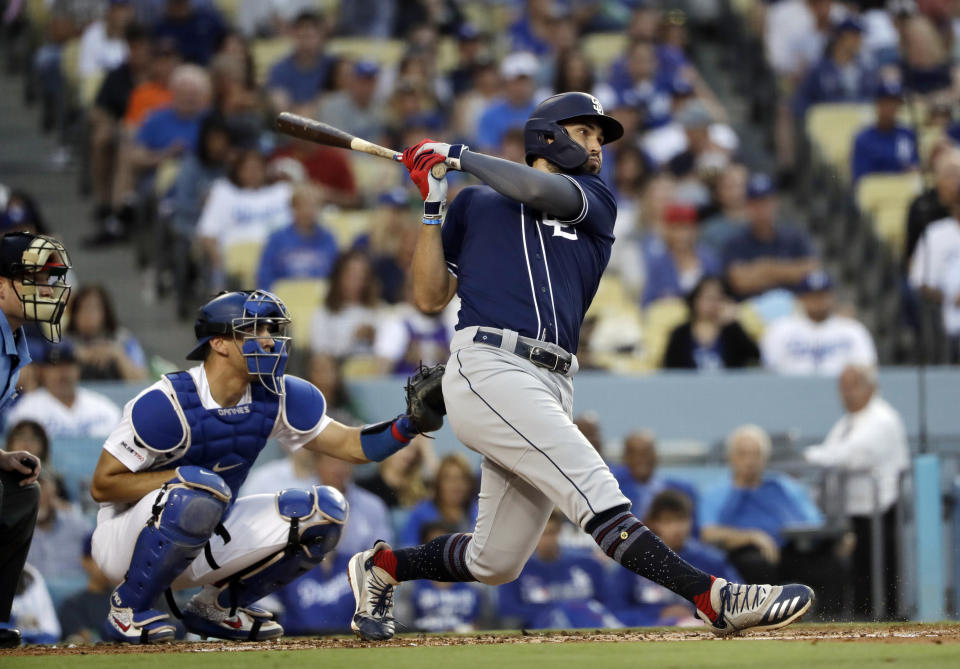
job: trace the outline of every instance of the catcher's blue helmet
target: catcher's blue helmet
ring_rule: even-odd
[[[547,98],[536,107],[524,125],[525,159],[527,164],[531,166],[536,158],[543,157],[565,170],[574,170],[582,166],[589,157],[588,152],[571,138],[561,124],[577,120],[589,121],[598,124],[603,131],[604,144],[608,144],[623,136],[623,127],[617,120],[604,114],[602,106],[598,99],[590,94],[579,92],[567,92]]]
[[[261,383],[270,391],[279,395],[283,394],[282,378],[287,361],[290,337],[285,334],[291,320],[285,304],[277,297],[266,290],[222,292],[201,307],[194,328],[197,343],[187,356],[187,360],[204,360],[208,352],[210,339],[217,336],[234,336],[241,339],[240,349],[246,360],[249,372],[258,376]],[[262,339],[273,339],[272,350],[263,349]],[[262,334],[265,327],[268,334]]]

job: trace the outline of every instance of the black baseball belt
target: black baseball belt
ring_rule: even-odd
[[[555,345],[531,338],[518,335],[515,346],[510,352],[530,361],[536,365],[561,374],[567,374],[571,368],[573,355]],[[488,345],[498,348],[502,348],[503,333],[498,330],[479,328],[473,340],[474,342]]]

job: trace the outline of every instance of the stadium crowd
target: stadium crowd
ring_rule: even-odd
[[[613,0],[287,0],[70,0],[10,2],[4,15],[6,44],[31,44],[26,87],[61,146],[52,160],[83,164],[92,198],[87,245],[129,248],[154,299],[174,299],[184,320],[202,298],[225,287],[272,289],[290,306],[303,353],[292,367],[323,390],[332,416],[355,425],[367,418],[348,396],[344,377],[409,373],[416,364],[445,361],[457,308],[429,317],[410,305],[407,271],[417,233],[419,199],[389,162],[284,137],[271,130],[277,111],[299,112],[385,146],[404,147],[428,136],[523,162],[523,123],[537,102],[556,92],[588,90],[625,126],[625,138],[605,151],[603,174],[618,199],[617,244],[581,338],[580,367],[626,372],[673,368],[707,371],[754,366],[782,373],[837,376],[845,414],[823,444],[805,452],[808,461],[865,478],[844,503],[852,533],[829,525],[804,486],[767,469],[772,440],[760,427],[746,425],[728,436],[729,482],[709,491],[657,474],[655,437],[641,429],[627,437],[616,473],[637,514],[687,560],[709,571],[766,583],[799,579],[824,588],[818,616],[869,615],[870,516],[876,508],[892,528],[899,474],[908,467],[909,448],[897,411],[876,394],[877,346],[852,304],[836,295],[842,278],[828,272],[819,246],[780,198],[796,184],[797,146],[820,105],[871,102],[873,119],[852,127],[839,163],[851,198],[876,174],[917,179],[927,163],[934,178],[882,239],[902,257],[904,294],[942,305],[942,325],[960,362],[960,199],[960,128],[951,121],[958,95],[953,64],[960,44],[960,6],[935,0],[780,0],[768,2]],[[409,545],[473,526],[477,472],[459,455],[435,459],[427,442],[421,439],[375,469],[354,474],[346,463],[302,452],[255,469],[241,495],[320,480],[341,490],[351,503],[351,522],[335,555],[270,601],[289,633],[345,632],[354,601],[343,569],[349,556],[381,537]],[[691,606],[639,577],[631,588],[609,587],[607,566],[558,515],[517,582],[493,590],[428,581],[399,589],[399,618],[412,628],[435,632],[517,624],[526,627],[603,627],[694,623]],[[113,309],[109,292],[78,279],[64,345],[38,345],[34,370],[24,375],[24,393],[6,418],[8,446],[34,451],[46,464],[58,438],[103,437],[118,419],[119,407],[77,384],[85,380],[141,381],[151,373],[148,356]],[[35,642],[98,637],[111,586],[89,558],[90,502],[45,468],[40,519],[14,615]],[[717,22],[732,15],[759,39],[775,89],[753,93],[773,99],[774,168],[738,135],[733,119],[697,64],[694,36],[716,43]],[[27,192],[4,188],[0,227],[56,231]],[[923,129],[904,115],[904,99],[923,108]],[[470,182],[463,174],[450,174],[450,198]],[[893,545],[886,547],[888,575],[896,573]],[[856,573],[850,593],[841,585]]]

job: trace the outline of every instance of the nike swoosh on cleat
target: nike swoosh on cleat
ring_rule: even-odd
[[[213,472],[218,473],[225,471],[241,466],[242,463],[236,463],[232,465],[226,466],[222,466],[218,461],[213,467]]]
[[[131,625],[129,624],[124,624],[115,617],[117,616],[112,616],[113,620],[120,629],[125,632],[128,631]]]
[[[243,626],[243,622],[238,617],[234,620],[224,620],[222,623],[234,629],[239,629]]]

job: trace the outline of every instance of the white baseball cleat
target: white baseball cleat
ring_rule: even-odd
[[[762,630],[778,629],[799,620],[810,608],[815,600],[814,591],[807,586],[798,584],[780,585],[750,585],[731,583],[716,577],[710,591],[711,606],[717,614],[716,621],[710,621],[707,615],[698,610],[697,615],[707,623],[715,634],[722,635],[735,634],[747,629]]]
[[[198,597],[194,597],[183,610],[183,622],[187,630],[199,636],[239,641],[259,641],[277,638],[283,635],[284,631],[282,627],[274,618],[273,614],[254,606],[238,607],[231,616],[231,610],[220,607],[214,602],[204,601]]]
[[[393,638],[395,631],[395,620],[393,616],[393,603],[394,589],[399,583],[383,569],[373,564],[373,556],[379,551],[392,549],[385,541],[378,540],[372,549],[355,554],[350,560],[348,566],[348,576],[356,602],[356,610],[351,622],[351,628],[359,638],[369,641],[378,641]]]
[[[172,641],[175,635],[175,627],[170,623],[168,614],[158,610],[152,609],[135,612],[130,608],[111,605],[105,628],[106,635],[112,640],[134,644],[145,644]]]

